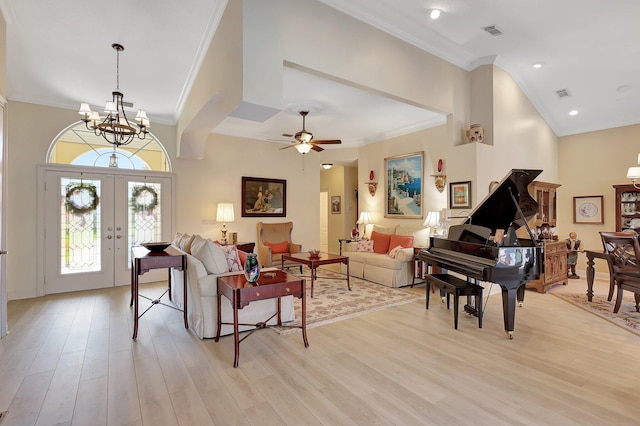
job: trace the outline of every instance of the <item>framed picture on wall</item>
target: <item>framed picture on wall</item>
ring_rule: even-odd
[[[423,211],[423,176],[424,152],[417,152],[409,154],[385,158],[386,183],[385,204],[385,217],[392,218],[423,219]]]
[[[242,176],[242,206],[241,217],[286,217],[286,180],[250,177]]]
[[[450,208],[471,208],[471,181],[465,181],[463,182],[453,182],[449,184],[449,200]]]
[[[589,224],[604,224],[603,209],[603,196],[577,196],[573,197],[573,223],[578,224],[582,223]]]
[[[331,213],[334,214],[340,214],[341,212],[341,196],[331,196]]]

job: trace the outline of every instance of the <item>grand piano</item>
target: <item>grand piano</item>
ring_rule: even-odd
[[[473,209],[462,224],[450,226],[447,238],[431,237],[430,248],[421,250],[418,255],[419,259],[428,265],[436,266],[465,275],[470,282],[486,281],[499,284],[502,290],[503,310],[505,331],[511,340],[513,337],[516,301],[523,302],[526,282],[539,278],[542,259],[541,250],[527,222],[537,213],[537,203],[528,192],[527,187],[543,170],[513,169],[485,199]],[[524,225],[527,237],[518,238],[516,230]]]

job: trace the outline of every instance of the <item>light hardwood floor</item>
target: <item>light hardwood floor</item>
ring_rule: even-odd
[[[527,291],[524,307],[517,309],[515,339],[508,341],[503,331],[501,297],[489,296],[483,329],[477,328],[477,320],[461,314],[459,329],[454,331],[452,313],[435,298],[427,312],[424,300],[308,330],[310,347],[305,349],[299,332],[280,337],[271,330],[259,330],[241,344],[240,368],[233,369],[233,338],[201,341],[184,328],[179,311],[156,306],[141,319],[137,342],[131,339],[132,325],[128,286],[113,289],[81,292],[9,302],[10,335],[0,341],[0,411],[9,411],[2,425],[42,425],[65,424],[90,425],[223,425],[232,424],[281,425],[465,424],[484,425],[638,425],[640,419],[640,337],[550,295]],[[585,292],[585,280],[573,280],[559,291]],[[606,282],[596,282],[597,292],[606,292]],[[146,292],[160,291],[160,285],[143,286]],[[413,290],[424,294],[424,286]]]

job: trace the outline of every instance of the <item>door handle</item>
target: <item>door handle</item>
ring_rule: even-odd
[[[0,250],[0,255],[8,254],[8,251],[6,250]]]
[[[123,237],[120,235],[116,235],[117,240],[118,239],[121,239]]]
[[[105,238],[110,239],[114,238],[113,237],[112,235],[109,235]]]

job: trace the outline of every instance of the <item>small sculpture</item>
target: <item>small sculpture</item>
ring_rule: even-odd
[[[470,129],[467,129],[465,133],[467,139],[469,143],[478,142],[483,142],[484,133],[484,129],[482,128],[480,124],[471,124],[469,128]]]
[[[584,251],[580,248],[581,246],[581,241],[577,237],[576,232],[570,232],[569,237],[566,241],[567,248],[569,251],[567,255],[567,264],[570,269],[571,274],[568,273],[568,278],[573,279],[579,279],[580,277],[576,274],[575,269],[577,263],[578,253]]]

